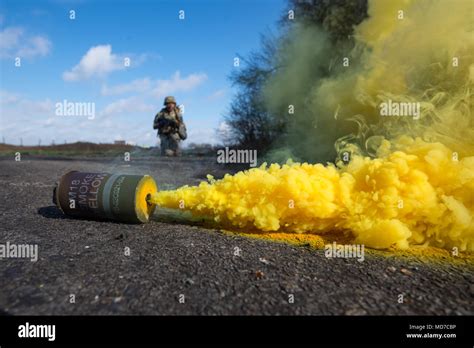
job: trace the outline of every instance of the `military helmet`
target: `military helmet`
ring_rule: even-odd
[[[175,105],[177,104],[175,98],[172,96],[167,96],[164,100],[164,105],[166,105],[170,103],[174,103]]]

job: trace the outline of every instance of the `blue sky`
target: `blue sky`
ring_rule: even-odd
[[[0,0],[0,135],[9,143],[38,144],[39,140],[44,144],[80,141],[109,142],[119,139],[145,146],[156,145],[156,135],[152,127],[153,116],[162,106],[164,96],[173,94],[185,109],[184,117],[188,127],[189,138],[185,143],[218,142],[216,130],[222,129],[222,118],[235,92],[227,78],[234,68],[234,58],[237,54],[245,57],[250,51],[259,49],[260,33],[277,30],[276,22],[286,10],[287,3],[283,0],[137,0],[102,1],[72,0],[35,1],[31,0]],[[77,103],[94,103],[95,115],[57,115],[56,104],[65,101]],[[75,19],[70,19],[71,11],[75,11]],[[179,19],[180,11],[184,11],[184,19]],[[19,57],[21,66],[15,66]],[[125,65],[128,58],[131,66]]]

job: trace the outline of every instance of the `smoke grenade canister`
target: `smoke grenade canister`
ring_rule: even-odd
[[[137,175],[81,172],[77,171],[70,171],[62,176],[53,193],[53,201],[67,216],[95,219],[107,219],[125,222],[136,223],[147,222],[154,211],[155,205],[148,202],[150,196],[157,192],[157,186],[153,178],[147,175]]]

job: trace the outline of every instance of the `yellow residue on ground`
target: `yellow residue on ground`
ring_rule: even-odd
[[[228,234],[235,235],[239,235],[244,237],[264,240],[268,240],[276,242],[280,242],[298,246],[309,246],[316,249],[320,249],[324,247],[325,243],[325,239],[321,236],[313,234],[306,234],[284,233],[252,233],[231,231],[227,230],[223,230],[223,232]]]
[[[351,244],[350,239],[346,237],[335,234],[331,234],[323,236],[312,234],[278,233],[245,232],[232,230],[222,230],[222,232],[228,235],[236,235],[248,238],[252,238],[256,239],[288,244],[300,247],[309,247],[318,250],[322,250],[327,244],[331,245],[334,241],[339,245]],[[448,261],[452,263],[474,264],[474,254],[470,253],[460,253],[453,255],[452,251],[428,246],[412,246],[411,248],[404,250],[391,249],[388,251],[364,250],[374,256],[380,256],[385,257],[389,255],[391,256],[409,258],[414,257],[420,260],[432,263]]]

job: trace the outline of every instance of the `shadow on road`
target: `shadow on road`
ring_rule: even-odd
[[[42,207],[38,209],[38,214],[46,218],[55,219],[68,219],[68,217],[63,214],[60,209],[59,210],[56,206],[52,205],[53,206]]]
[[[52,206],[42,207],[37,210],[38,214],[44,217],[49,219],[72,220],[79,220],[99,222],[106,222],[119,225],[125,224],[134,225],[136,224],[133,222],[127,222],[110,220],[106,218],[96,217],[98,218],[93,218],[85,216],[86,217],[78,216],[69,216],[64,214],[59,208],[54,205],[50,205]]]

